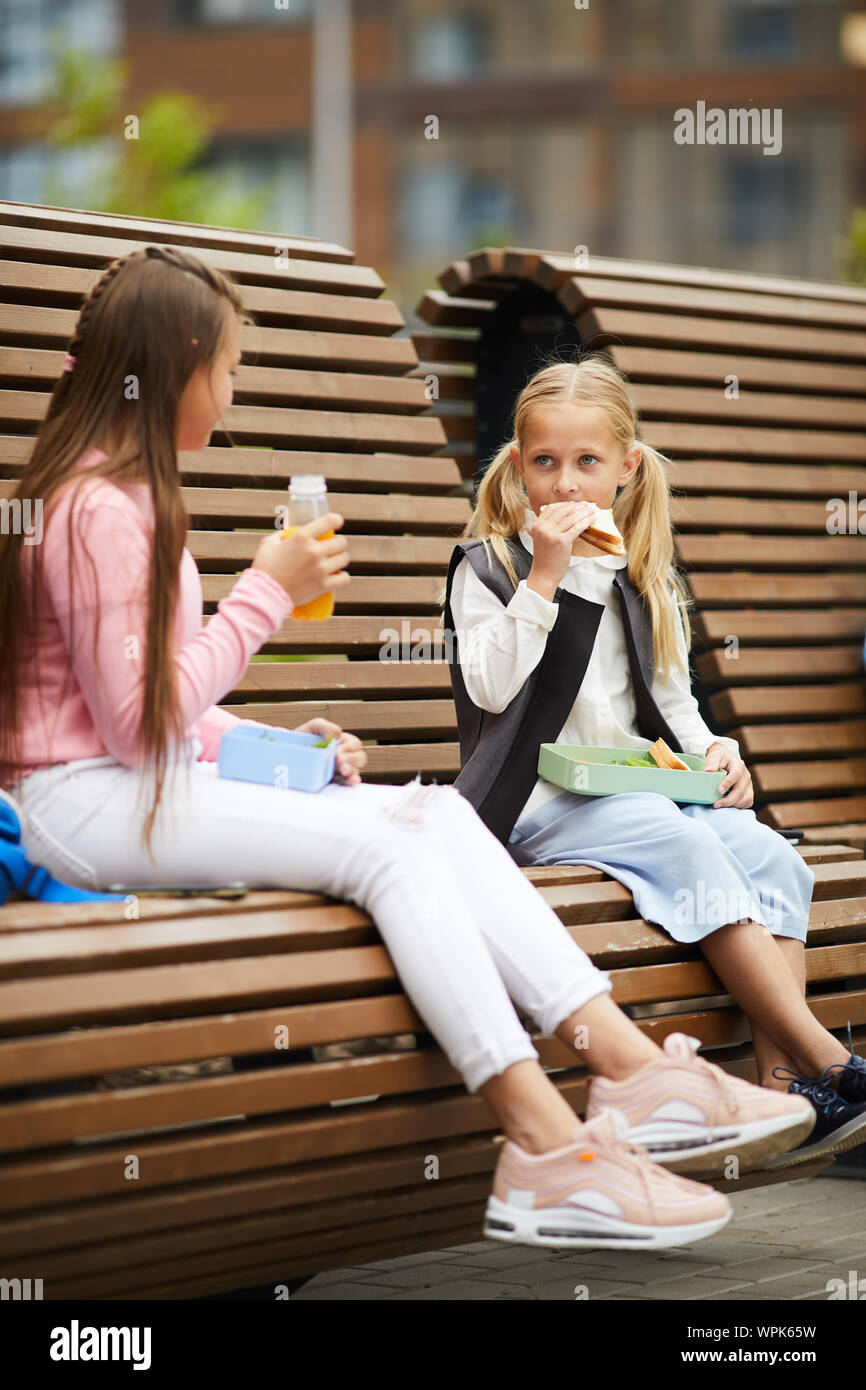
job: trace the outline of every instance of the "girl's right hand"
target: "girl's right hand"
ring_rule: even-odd
[[[572,546],[582,531],[592,524],[596,513],[594,504],[584,501],[555,503],[543,506],[539,515],[529,529],[533,544],[533,567],[541,577],[556,587],[567,572],[572,555]]]
[[[278,531],[262,539],[252,562],[252,568],[264,570],[280,583],[292,599],[296,607],[311,601],[323,593],[337,590],[350,582],[350,576],[345,571],[349,561],[348,546],[345,537],[336,535],[326,540],[316,539],[329,531],[336,531],[345,524],[342,515],[330,512],[301,526],[284,540]]]

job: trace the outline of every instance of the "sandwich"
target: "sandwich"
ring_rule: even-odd
[[[611,510],[606,510],[596,507],[596,518],[592,525],[581,532],[580,538],[589,542],[595,547],[608,554],[622,557],[625,553],[621,538],[615,527]]]
[[[663,739],[659,738],[647,751],[649,755],[660,768],[675,770],[691,770],[669,747]]]

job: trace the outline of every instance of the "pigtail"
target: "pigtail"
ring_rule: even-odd
[[[645,443],[638,441],[641,456],[638,468],[614,503],[613,513],[627,550],[629,575],[648,606],[652,629],[655,669],[661,676],[673,666],[683,671],[683,665],[677,642],[676,623],[681,619],[687,652],[691,645],[690,598],[685,581],[676,564],[669,501],[669,487],[664,457]],[[683,673],[688,676],[687,662]]]

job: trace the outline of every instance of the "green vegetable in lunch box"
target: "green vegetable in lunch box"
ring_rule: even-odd
[[[333,740],[333,736],[327,739],[323,739],[318,741],[312,746],[318,748],[324,748],[328,747]]]
[[[607,765],[638,767],[645,767],[658,770],[658,765],[647,755],[631,755],[621,762],[616,759],[611,760]]]

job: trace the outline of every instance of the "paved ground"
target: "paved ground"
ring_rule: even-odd
[[[292,1295],[293,1301],[348,1300],[572,1300],[576,1298],[670,1300],[827,1300],[828,1280],[842,1278],[848,1286],[851,1271],[866,1282],[866,1181],[823,1178],[790,1182],[733,1196],[734,1217],[721,1234],[695,1246],[666,1252],[587,1251],[585,1255],[550,1252],[486,1241],[319,1275]]]

